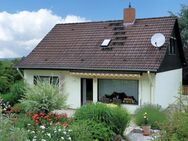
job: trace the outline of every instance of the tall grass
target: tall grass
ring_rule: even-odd
[[[120,107],[116,106],[108,106],[105,104],[99,103],[95,103],[97,104],[90,104],[82,106],[81,108],[77,110],[75,114],[75,118],[78,120],[92,120],[98,122],[104,123],[113,130],[114,133],[123,135],[123,132],[128,124],[130,119],[130,117],[127,111],[124,109]]]
[[[47,113],[56,109],[60,109],[66,107],[66,98],[68,98],[64,95],[62,93],[57,85],[52,85],[48,83],[46,83],[38,82],[37,85],[36,85],[32,87],[28,87],[26,90],[26,92],[23,97],[20,101],[24,106],[25,111],[34,112],[38,112],[43,111],[41,112]]]
[[[138,108],[135,112],[135,121],[137,125],[141,126],[145,124],[144,114],[147,113],[147,117],[148,117],[147,123],[154,129],[158,129],[160,128],[159,125],[163,123],[167,120],[167,116],[163,110],[162,108],[157,105],[156,105],[146,104],[148,105],[144,105]]]

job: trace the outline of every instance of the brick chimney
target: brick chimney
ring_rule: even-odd
[[[128,26],[134,24],[135,20],[135,16],[136,12],[135,14],[135,8],[132,8],[130,4],[129,3],[129,8],[125,8],[124,11],[124,26]]]

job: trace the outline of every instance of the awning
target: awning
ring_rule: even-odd
[[[140,74],[136,74],[132,73],[133,74],[129,73],[106,73],[90,72],[71,72],[71,75],[83,77],[87,78],[85,77],[92,78],[107,78],[122,79],[138,79],[140,78]]]

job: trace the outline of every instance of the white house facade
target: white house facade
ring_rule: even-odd
[[[67,95],[67,104],[71,108],[75,109],[80,107],[83,104],[90,102],[98,102],[100,97],[99,93],[100,89],[99,83],[104,81],[110,82],[114,80],[114,86],[109,94],[114,91],[119,92],[123,92],[130,96],[134,96],[137,102],[132,104],[130,103],[124,103],[120,106],[126,107],[132,114],[140,105],[147,104],[157,104],[165,108],[170,104],[175,102],[181,84],[182,78],[182,69],[178,69],[170,71],[154,74],[155,73],[146,72],[141,74],[127,73],[129,74],[103,73],[87,73],[75,72],[56,70],[24,70],[24,77],[25,81],[31,85],[34,85],[34,76],[43,77],[52,77],[57,76],[59,80],[59,86],[62,94]],[[84,87],[82,83],[83,79],[86,80],[92,80],[91,84],[87,82]],[[115,84],[117,82],[119,85],[119,81],[125,82],[122,86],[117,88]],[[86,90],[89,84],[91,85],[92,93]],[[130,87],[125,86],[127,81],[129,84],[129,81],[134,84],[129,85]],[[88,98],[88,94],[92,96],[92,98]],[[109,89],[108,84],[106,84],[106,88]],[[82,89],[85,87],[85,93]],[[134,83],[139,83],[135,86]],[[126,92],[129,91],[129,93]]]

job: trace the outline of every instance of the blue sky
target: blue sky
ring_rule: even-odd
[[[132,6],[132,7],[136,8],[136,18],[144,18],[153,17],[168,16],[170,11],[177,14],[180,10],[182,4],[188,5],[188,0],[0,0],[0,58],[11,57],[20,57],[25,56],[32,51],[41,40],[52,28],[55,24],[60,23],[80,22],[91,21],[111,20],[122,19],[123,15],[123,9],[128,7],[130,1]]]
[[[52,10],[54,14],[56,14],[63,17],[69,14],[73,15],[77,15],[92,20],[102,20],[121,19],[122,17],[122,9],[128,6],[129,1],[131,1],[132,6],[136,8],[137,12],[137,18],[150,17],[165,16],[169,15],[168,11],[171,11],[176,13],[180,10],[181,4],[187,4],[188,6],[188,0],[24,0],[0,0],[0,11],[6,11],[12,13],[13,13],[24,10],[35,11],[39,9],[44,8]]]

